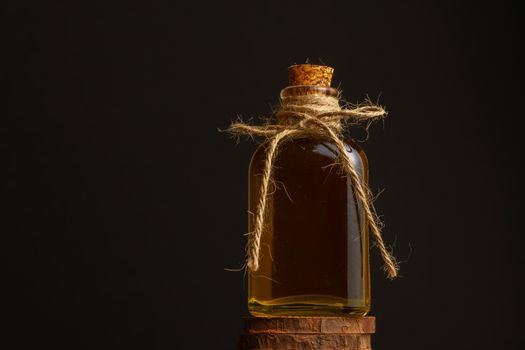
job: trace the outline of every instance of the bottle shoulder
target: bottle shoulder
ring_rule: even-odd
[[[297,156],[304,156],[310,153],[315,153],[319,154],[320,150],[323,156],[332,159],[336,159],[337,157],[336,147],[334,143],[325,139],[301,138],[294,138],[280,143],[277,154],[295,152]],[[357,152],[362,159],[368,160],[365,152],[360,143],[348,138],[343,139],[348,152]],[[267,140],[260,144],[252,156],[252,162],[266,156],[268,150],[269,140]],[[322,152],[322,150],[327,150],[330,152]]]
[[[336,145],[331,141],[324,139],[305,138],[295,138],[283,141],[278,147],[277,153],[275,158],[275,162],[279,163],[283,162],[287,163],[292,162],[310,163],[322,166],[332,164],[338,159],[338,153]],[[347,153],[354,164],[365,169],[368,167],[368,161],[365,153],[363,149],[356,141],[346,138],[344,140]],[[250,169],[255,168],[260,168],[267,156],[269,141],[261,143],[253,155],[250,164]]]

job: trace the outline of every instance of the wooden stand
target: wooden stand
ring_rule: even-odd
[[[245,325],[240,337],[239,344],[240,349],[247,350],[357,350],[371,350],[371,336],[375,331],[375,317],[282,317],[270,318],[248,317],[245,320]]]

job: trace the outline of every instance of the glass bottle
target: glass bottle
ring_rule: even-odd
[[[356,199],[350,178],[342,175],[337,164],[337,150],[333,142],[305,137],[298,137],[282,143],[274,163],[273,185],[268,196],[265,226],[261,239],[259,269],[249,273],[249,285],[248,300],[249,312],[254,316],[323,316],[366,315],[370,308],[369,243],[367,224],[362,210]],[[253,156],[249,170],[249,212],[253,214],[257,209],[262,169],[266,154],[267,143],[262,143]],[[368,185],[368,167],[366,155],[356,143],[349,139],[345,141],[347,152],[363,184]],[[281,91],[281,98],[306,94],[322,94],[337,97],[338,91],[328,86],[312,85],[289,86]],[[249,232],[254,231],[253,215],[249,215]],[[299,82],[311,82],[305,76]]]

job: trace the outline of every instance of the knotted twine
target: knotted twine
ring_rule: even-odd
[[[357,198],[364,212],[365,217],[384,262],[384,269],[391,280],[397,276],[398,264],[385,245],[381,233],[382,224],[376,213],[372,203],[370,190],[362,182],[349,157],[342,136],[344,125],[348,125],[353,121],[357,123],[365,121],[369,122],[386,116],[386,111],[379,106],[373,104],[369,101],[364,105],[340,107],[338,98],[330,96],[309,94],[311,95],[288,96],[281,99],[281,104],[275,114],[278,120],[278,124],[271,124],[269,120],[264,124],[259,126],[246,124],[241,121],[232,123],[228,131],[235,135],[263,136],[268,139],[260,189],[255,216],[254,230],[248,233],[247,252],[247,266],[252,271],[258,271],[259,265],[261,239],[265,226],[265,220],[270,184],[273,180],[273,170],[275,158],[282,143],[297,137],[308,137],[325,139],[334,143],[338,151],[338,164],[345,175],[350,177]]]

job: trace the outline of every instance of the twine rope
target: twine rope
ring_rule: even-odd
[[[384,263],[384,269],[390,279],[396,278],[399,268],[397,262],[385,245],[381,233],[382,224],[376,213],[372,201],[371,193],[367,186],[363,184],[348,155],[342,138],[343,126],[350,124],[386,117],[386,110],[369,102],[363,105],[341,108],[338,98],[324,95],[301,95],[282,98],[279,108],[275,114],[278,119],[278,124],[272,124],[268,121],[260,126],[246,124],[241,121],[232,123],[228,131],[235,135],[263,136],[267,138],[268,142],[256,212],[254,214],[254,230],[248,233],[247,252],[247,266],[252,271],[257,271],[259,266],[261,239],[265,226],[265,220],[270,183],[273,179],[273,167],[280,145],[284,142],[298,136],[306,136],[327,139],[335,144],[338,151],[338,163],[343,173],[350,177],[356,196],[364,212],[365,217],[380,253]]]

